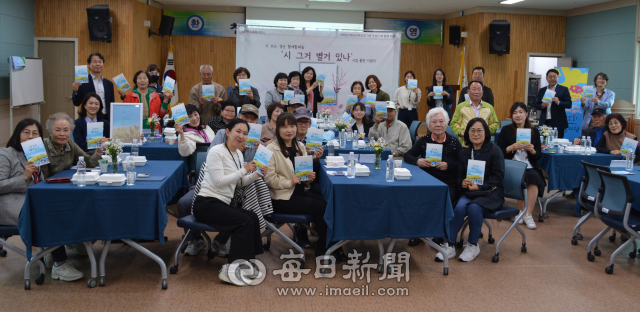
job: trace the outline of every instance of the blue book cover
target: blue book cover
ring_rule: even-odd
[[[164,78],[165,79],[163,87],[163,91],[169,91],[173,93],[175,84],[175,80],[172,78],[168,76]]]
[[[124,74],[120,74],[113,78],[113,80],[118,90],[121,90],[126,91],[131,88],[131,87],[125,77]]]
[[[189,123],[189,118],[186,111],[185,104],[181,103],[172,107],[171,108],[172,114],[175,124],[183,125],[183,126]]]
[[[273,152],[267,148],[263,145],[259,144],[253,159],[254,163],[255,162],[257,169],[259,173],[262,169],[262,167],[267,166],[272,156]]]
[[[91,123],[87,123],[87,135],[86,140],[88,149],[96,149],[101,146],[100,142],[103,136],[104,137],[103,133],[104,129],[104,122],[93,122]]]
[[[377,103],[375,106],[376,117],[377,116],[381,116],[384,118],[388,117],[387,116],[387,104],[385,103]]]
[[[325,105],[337,105],[337,97],[336,92],[332,89],[324,89],[323,92],[323,100],[318,104]]]
[[[83,83],[88,83],[88,69],[87,65],[83,65],[79,66],[75,66],[75,81],[77,81]]]
[[[622,146],[620,150],[622,154],[622,155],[626,156],[628,152],[635,153],[636,149],[638,145],[638,141],[630,139],[631,138],[625,138],[623,142]]]
[[[344,112],[341,118],[341,120],[345,122],[348,126],[348,128],[351,128],[356,121],[355,120],[351,115],[346,112]]]
[[[443,90],[443,86],[434,86],[433,89],[434,94],[433,99],[443,99],[443,95],[442,94]]]
[[[48,155],[44,146],[42,138],[39,137],[34,139],[26,141],[21,144],[26,157],[27,161],[32,161],[36,166],[40,166],[45,165],[49,163]]]
[[[373,105],[376,101],[376,94],[369,93],[366,95],[366,99],[365,104],[367,104],[369,107],[372,103]],[[386,112],[385,110],[385,114],[386,116]],[[377,104],[376,105],[377,107]]]
[[[320,85],[320,83],[324,83],[326,78],[326,74],[324,73],[319,73],[316,79],[316,80]]]
[[[311,118],[311,123],[312,121],[311,127],[314,128],[318,128],[317,123],[317,118]]]
[[[517,132],[516,143],[519,143],[524,145],[526,144],[530,144],[531,142],[531,129],[525,129],[519,128],[521,129],[517,129]]]
[[[467,168],[466,179],[471,181],[477,184],[478,185],[483,185],[484,174],[485,166],[485,161],[475,160],[470,160],[469,159]]]
[[[557,92],[547,89],[544,95],[543,94],[542,102],[552,103],[551,102],[553,97],[555,97],[555,93]]]
[[[432,144],[428,143],[426,148],[425,159],[426,159],[430,162],[433,167],[442,161],[442,153],[443,145],[441,144]]]
[[[215,86],[213,85],[202,85],[202,97],[206,99],[207,101],[211,101],[214,96],[215,98]]]
[[[310,148],[313,151],[318,148],[322,147],[323,137],[324,137],[324,133],[323,129],[309,128],[307,133],[306,136],[306,146]]]
[[[250,79],[240,79],[238,80],[239,86],[239,95],[246,95],[248,91],[252,90],[251,89],[250,83]]]
[[[248,147],[253,146],[251,147],[256,147],[260,142],[260,138],[262,127],[262,126],[263,125],[250,123],[250,127],[245,145]]]
[[[589,98],[594,97],[595,92],[594,87],[595,86],[589,85],[583,87],[583,92],[582,97]]]
[[[313,156],[296,156],[295,159],[295,175],[297,175],[301,177],[301,181],[310,181],[309,174],[314,171],[313,170]]]
[[[357,102],[358,101],[358,97],[355,95],[349,95],[347,100],[347,104],[349,107],[353,107]]]
[[[407,86],[407,90],[412,91],[412,90],[417,88],[417,80],[415,79],[408,79]]]
[[[285,90],[284,93],[284,97],[283,99],[285,102],[289,102],[293,97],[294,99],[294,91],[292,90]]]

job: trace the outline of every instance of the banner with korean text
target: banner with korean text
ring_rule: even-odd
[[[351,95],[350,86],[355,81],[362,81],[366,88],[365,78],[374,73],[380,80],[382,85],[381,89],[392,96],[398,87],[400,64],[401,33],[397,31],[354,31],[306,30],[284,29],[255,26],[238,25],[236,41],[236,67],[246,67],[251,73],[251,85],[259,90],[261,98],[265,97],[267,91],[274,89],[273,79],[278,72],[299,71],[307,65],[313,66],[317,75],[325,74],[323,93],[326,101],[317,110],[329,108],[334,116],[341,115],[346,106],[348,96]],[[266,115],[266,107],[271,103],[262,103],[260,110],[261,116]]]

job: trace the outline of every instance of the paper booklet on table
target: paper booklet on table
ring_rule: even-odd
[[[366,96],[365,100],[365,104],[368,106],[375,103],[376,101],[376,94],[368,93]],[[375,104],[376,106],[379,104]]]
[[[250,83],[250,79],[240,79],[238,80],[239,88],[239,95],[246,95],[248,91],[252,90],[251,89]]]
[[[483,185],[485,165],[485,161],[475,160],[470,160],[469,159],[467,168],[466,179],[471,181],[477,184],[478,185]]]
[[[260,138],[262,127],[262,125],[250,123],[250,127],[245,145],[248,147],[256,147],[259,143],[260,145]]]
[[[260,175],[262,175],[261,173],[262,167],[267,166],[272,156],[273,152],[267,148],[263,145],[259,144],[255,154],[253,160],[256,165],[258,171]]]
[[[309,174],[314,171],[313,170],[313,156],[296,156],[295,159],[295,174],[301,177],[301,181],[310,181]]]
[[[426,149],[425,158],[430,162],[433,167],[442,161],[442,154],[443,146],[442,144],[438,144],[428,143]]]
[[[75,66],[75,81],[83,83],[87,83],[89,82],[88,77],[88,69],[87,65],[81,65],[79,66]]]
[[[113,78],[113,82],[114,82],[118,90],[121,90],[126,91],[131,88],[131,87],[125,77],[122,73]]]
[[[551,90],[547,89],[542,99],[542,103],[543,102],[551,103],[553,97],[555,97],[556,92]]]
[[[519,143],[524,145],[527,144],[531,144],[531,129],[526,129],[519,128],[517,131],[516,143]]]
[[[412,91],[417,88],[417,80],[415,79],[408,79],[407,86],[407,90]]]
[[[443,86],[434,86],[433,89],[434,94],[433,99],[443,99],[443,95],[442,94],[443,90]]]
[[[595,87],[591,85],[587,85],[583,87],[583,90],[582,97],[586,98],[590,98],[594,97],[595,92],[594,88]]]
[[[163,92],[165,91],[169,91],[173,93],[175,84],[175,80],[172,78],[168,76],[165,79],[163,87]]]
[[[387,106],[386,102],[382,103],[383,102],[376,102],[375,107],[376,116],[381,116],[384,118],[388,117],[387,116]]]
[[[351,128],[355,123],[356,122],[351,115],[346,112],[344,112],[341,118],[341,120],[345,122],[348,126],[348,128]]]
[[[288,103],[293,97],[294,99],[294,91],[292,90],[285,90],[284,92],[284,96],[283,100]]]
[[[349,95],[347,100],[347,104],[349,107],[353,107],[357,102],[358,101],[358,97],[355,95]]]
[[[38,137],[21,143],[22,148],[27,160],[27,162],[32,161],[34,165],[39,166],[45,165],[49,163],[48,155],[44,146],[42,138]]]
[[[87,123],[87,135],[86,139],[87,145],[87,149],[96,149],[101,146],[100,142],[103,136],[104,122],[93,122],[91,123]]]
[[[307,133],[306,136],[306,146],[310,148],[313,151],[318,148],[322,147],[323,137],[324,137],[324,133],[323,129],[309,128]]]
[[[172,107],[171,108],[172,114],[175,124],[183,125],[183,126],[189,123],[189,118],[186,111],[185,104],[181,103]]]
[[[622,146],[620,150],[623,156],[626,156],[628,152],[635,153],[636,149],[638,145],[638,141],[630,139],[628,137],[624,139]]]

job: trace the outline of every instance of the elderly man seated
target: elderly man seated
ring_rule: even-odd
[[[369,137],[374,139],[379,138],[383,138],[388,145],[387,147],[392,153],[395,160],[402,160],[404,155],[411,148],[411,139],[409,130],[403,122],[396,120],[396,107],[394,102],[387,101],[387,117],[385,118],[376,114],[374,126],[370,128]]]

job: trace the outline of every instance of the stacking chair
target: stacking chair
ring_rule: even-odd
[[[582,161],[585,172],[585,176],[584,176],[581,184],[580,191],[577,197],[580,205],[586,209],[588,213],[580,218],[573,230],[571,244],[576,246],[580,240],[584,237],[579,233],[581,225],[583,225],[587,220],[593,216],[596,196],[601,185],[601,180],[597,171],[600,170],[607,172],[611,172],[609,168],[592,164]]]
[[[297,223],[306,227],[306,224],[314,222],[313,216],[309,215],[279,214],[274,213],[269,215],[265,215],[264,218],[266,222],[267,229],[262,233],[262,237],[266,236],[267,242],[262,246],[266,252],[270,249],[271,239],[271,235],[274,233],[284,240],[301,254],[300,264],[299,269],[303,269],[306,257],[303,248],[296,243],[279,230],[283,225],[287,224],[292,231],[295,239],[295,230],[292,223]]]
[[[513,123],[514,122],[510,119],[506,120],[501,120],[500,123],[500,128],[502,128],[509,125]]]
[[[26,259],[28,259],[26,253],[26,252],[11,244],[6,241],[10,236],[19,236],[19,231],[17,226],[10,226],[0,225],[0,257],[7,257],[7,251],[3,247],[12,250]],[[39,270],[40,274],[35,280],[36,284],[39,285],[43,284],[45,277],[45,269],[44,265],[42,261],[37,261],[39,266]],[[25,281],[25,288],[26,290],[30,289],[30,282],[27,278]]]
[[[527,185],[524,181],[524,175],[527,167],[526,163],[512,160],[504,160],[505,170],[505,174],[503,182],[504,194],[505,198],[510,198],[518,200],[524,200],[525,204],[523,213],[517,208],[515,208],[503,205],[501,209],[488,213],[485,213],[483,217],[486,225],[486,219],[499,219],[512,222],[512,224],[503,236],[499,240],[496,246],[496,250],[492,260],[496,264],[499,260],[499,248],[501,244],[514,227],[522,234],[522,241],[521,252],[527,253],[526,242],[526,236],[524,232],[521,228],[518,223],[524,216],[524,212],[526,212],[528,207],[527,194]],[[492,244],[496,241],[492,236],[492,230],[489,226],[489,243]],[[460,235],[460,242],[462,242],[462,238],[467,225],[465,223]]]
[[[451,125],[447,125],[446,133],[450,135],[456,139],[460,139],[459,138],[454,132],[450,126]]]
[[[640,239],[640,218],[630,214],[634,200],[633,194],[626,176],[614,174],[606,171],[598,170],[601,181],[601,186],[598,191],[594,206],[594,213],[607,227],[589,242],[589,251],[587,256],[589,261],[595,261],[595,257],[591,253],[591,247],[612,228],[621,232],[621,234],[627,234],[631,237],[617,249],[614,252],[611,256],[609,266],[604,269],[607,274],[613,274],[614,260],[616,256],[631,244],[633,244],[633,249],[629,254],[629,258],[634,259],[637,255],[637,250],[636,239]]]
[[[413,143],[415,143],[417,139],[417,130],[420,125],[422,122],[418,120],[414,120],[410,126],[410,128],[409,129],[412,142]]]
[[[196,149],[191,155],[188,160],[189,172],[189,173],[194,174],[193,177],[195,181],[199,175],[196,172],[198,167],[197,162],[197,158],[199,153],[204,153],[205,155],[205,160],[206,158],[206,153],[210,146],[210,143],[196,143]]]

